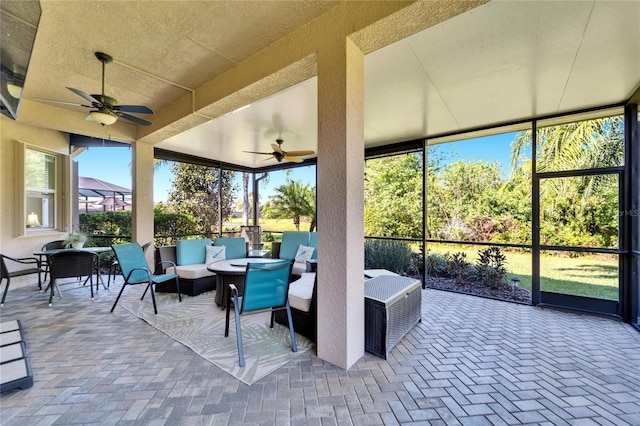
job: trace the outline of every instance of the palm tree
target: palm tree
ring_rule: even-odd
[[[308,184],[304,185],[298,181],[291,181],[274,189],[275,194],[269,197],[270,198],[263,210],[263,216],[271,218],[292,218],[297,231],[300,229],[300,221],[302,217],[306,217],[315,218],[315,204],[313,191]],[[316,225],[312,219],[312,226]]]
[[[576,170],[616,166],[621,165],[624,153],[624,121],[622,115],[604,118],[581,121],[553,126],[537,128],[537,172],[546,172],[564,170]],[[514,171],[525,148],[530,145],[532,137],[530,129],[518,134],[512,145],[511,167]]]

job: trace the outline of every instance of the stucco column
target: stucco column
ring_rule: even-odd
[[[364,353],[364,177],[364,55],[351,40],[341,39],[329,43],[318,50],[318,151],[317,174],[318,260],[318,321],[317,354],[320,358],[345,369],[353,365]]]
[[[137,241],[142,245],[153,240],[154,232],[154,205],[153,200],[154,148],[152,144],[134,142],[132,145],[133,149],[132,160],[132,184],[133,182],[132,195],[132,241]],[[149,249],[146,253],[147,260],[152,269],[154,268],[154,260],[153,250]]]

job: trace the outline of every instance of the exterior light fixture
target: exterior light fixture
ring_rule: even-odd
[[[12,82],[8,82],[10,83],[7,83],[7,89],[10,95],[11,96],[16,99],[20,99],[20,98],[22,94],[23,87],[17,85]]]
[[[17,65],[13,65],[12,74],[10,71],[11,79],[8,81],[6,86],[10,96],[16,99],[20,99],[22,94],[24,83],[26,71],[25,67]]]
[[[515,294],[521,280],[517,276],[513,276],[511,279],[512,287],[512,297],[515,297]]]

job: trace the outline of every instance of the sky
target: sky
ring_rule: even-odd
[[[511,162],[511,143],[514,139],[517,133],[505,133],[503,134],[469,139],[461,141],[439,145],[430,148],[430,155],[436,152],[444,155],[446,160],[445,164],[451,161],[465,160],[470,161],[482,160],[486,162],[499,162],[505,178],[509,177]]]
[[[79,164],[79,175],[83,177],[90,177],[106,181],[127,188],[132,188],[130,167],[131,159],[131,148],[110,148],[92,147],[74,158]],[[509,176],[511,153],[510,144],[514,137],[515,133],[507,133],[501,135],[497,135],[457,142],[453,144],[444,144],[431,148],[443,154],[450,161],[464,160],[473,161],[479,159],[489,162],[499,161],[505,177]],[[170,165],[164,165],[154,170],[154,203],[166,201],[173,179]],[[270,173],[268,185],[261,185],[261,197],[263,201],[267,200],[269,195],[273,194],[273,188],[285,183],[286,177],[284,172]],[[315,167],[300,167],[293,170],[290,178],[304,183],[315,182]]]
[[[131,158],[131,148],[92,147],[75,157],[75,161],[79,163],[79,175],[83,177],[89,177],[98,179],[127,188],[132,188],[132,180],[130,168]],[[173,176],[170,165],[165,164],[154,170],[154,203],[166,200],[172,185]],[[268,185],[261,185],[261,198],[266,201],[267,197],[273,193],[272,189],[285,183],[286,177],[284,172],[270,173]],[[298,167],[292,173],[290,178],[304,183],[315,182],[315,167]],[[240,179],[237,185],[241,185]]]

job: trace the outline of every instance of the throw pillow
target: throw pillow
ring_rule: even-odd
[[[315,249],[314,247],[305,246],[301,244],[298,248],[295,258],[295,262],[300,263],[305,263],[309,260],[310,260],[312,256]]]
[[[209,264],[216,261],[225,260],[226,252],[226,246],[213,246],[207,245],[209,246],[205,246],[206,253],[205,264]]]

